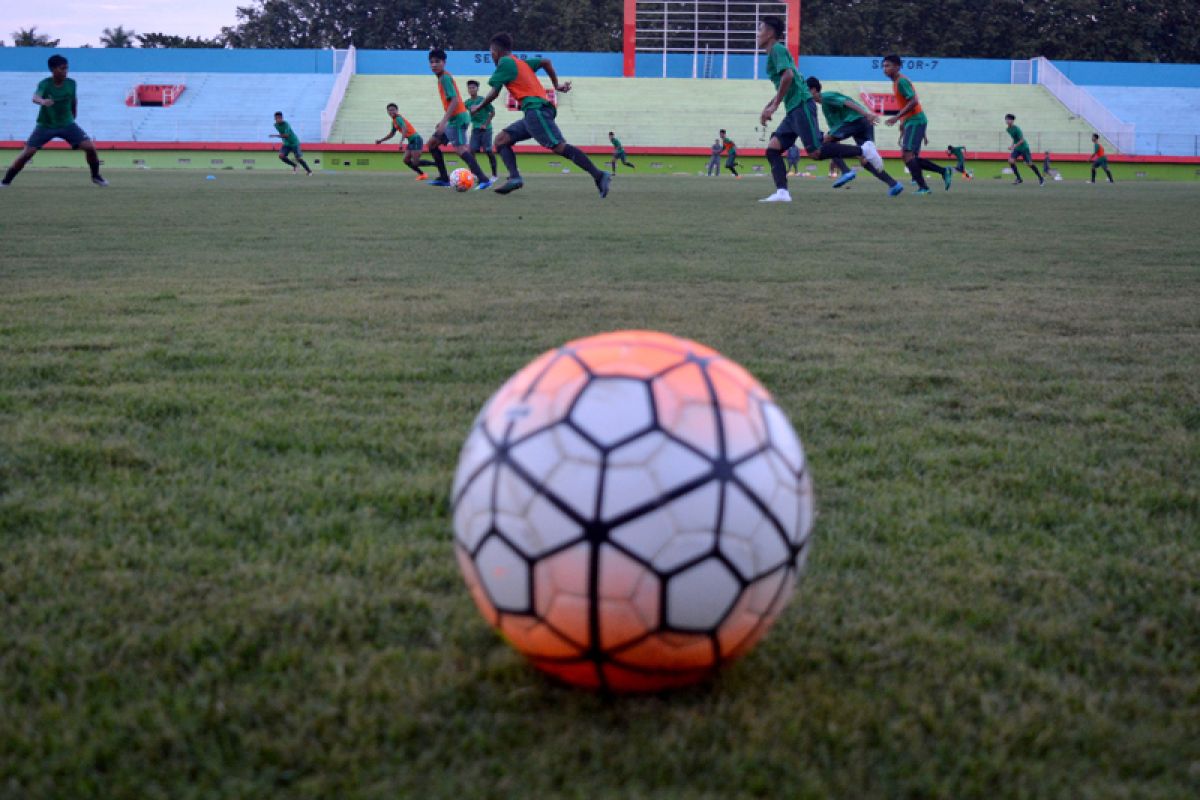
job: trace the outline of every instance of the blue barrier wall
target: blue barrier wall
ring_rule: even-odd
[[[310,73],[331,73],[333,68],[332,50],[176,49],[105,48],[42,48],[0,47],[0,71],[47,72],[47,58],[56,53],[68,58],[72,72],[107,72]]]
[[[1200,65],[1182,64],[1056,61],[1051,62],[1077,85],[1094,86],[1127,86],[1200,88]]]

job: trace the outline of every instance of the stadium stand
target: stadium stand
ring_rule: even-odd
[[[312,142],[320,139],[320,115],[334,82],[333,74],[147,73],[78,73],[71,74],[78,83],[80,109],[79,123],[96,141],[193,142],[269,142],[268,135],[274,132],[272,114],[281,110],[303,141]],[[46,73],[0,72],[0,139],[23,140],[33,128],[38,109],[29,101],[36,86]],[[136,85],[157,83],[183,84],[187,88],[170,108],[126,106],[126,97]]]
[[[688,79],[581,78],[575,81],[573,91],[560,97],[558,121],[569,141],[578,145],[607,146],[607,132],[615,129],[625,145],[633,147],[707,147],[721,127],[743,148],[765,148],[767,133],[758,128],[758,113],[772,94],[766,80],[697,81]],[[930,147],[942,151],[950,142],[980,152],[1004,152],[1011,141],[1004,131],[1004,113],[1015,113],[1035,152],[1077,153],[1090,152],[1091,127],[1071,114],[1043,87],[1030,85],[918,83],[918,91],[930,119]],[[389,130],[384,106],[394,101],[426,138],[442,115],[431,76],[358,75],[353,78],[329,139],[338,143],[371,143]],[[830,80],[825,88],[858,98],[861,91],[891,91],[888,83],[862,84]],[[881,127],[878,138],[884,150],[895,148],[896,133]],[[515,112],[500,108],[495,123],[499,128],[518,118]],[[486,85],[486,76],[455,75],[463,92],[468,78],[475,77]]]
[[[1141,155],[1200,156],[1200,88],[1088,86],[1084,88],[1120,118],[1136,126],[1136,152]]]

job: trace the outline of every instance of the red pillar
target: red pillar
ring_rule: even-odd
[[[636,67],[636,0],[624,0],[623,35],[623,77],[635,77]]]
[[[787,0],[787,25],[786,36],[788,48],[794,60],[798,62],[800,47],[801,23],[801,0]]]

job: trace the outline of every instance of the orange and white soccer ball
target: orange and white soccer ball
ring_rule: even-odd
[[[802,445],[784,413],[751,374],[706,346],[661,333],[627,330],[577,340],[542,355],[510,378],[482,409],[462,450],[453,488],[453,514],[457,559],[477,606],[491,624],[538,668],[569,684],[612,691],[654,691],[700,681],[747,651],[764,635],[790,597],[808,556],[814,515],[812,486]]]
[[[468,169],[462,167],[451,172],[450,177],[450,184],[456,191],[463,192],[473,189],[477,183],[475,175]]]

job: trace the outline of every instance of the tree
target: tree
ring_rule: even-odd
[[[115,28],[104,28],[100,38],[100,42],[103,47],[120,49],[133,47],[136,32],[132,30],[126,30],[120,24]]]
[[[52,39],[47,35],[37,33],[37,26],[32,26],[27,29],[19,29],[12,33],[14,47],[58,47],[60,39]]]
[[[225,41],[220,37],[209,39],[198,37],[185,37],[157,32],[144,34],[138,34],[137,37],[140,47],[149,49],[166,48],[184,49],[195,48],[225,48]]]

